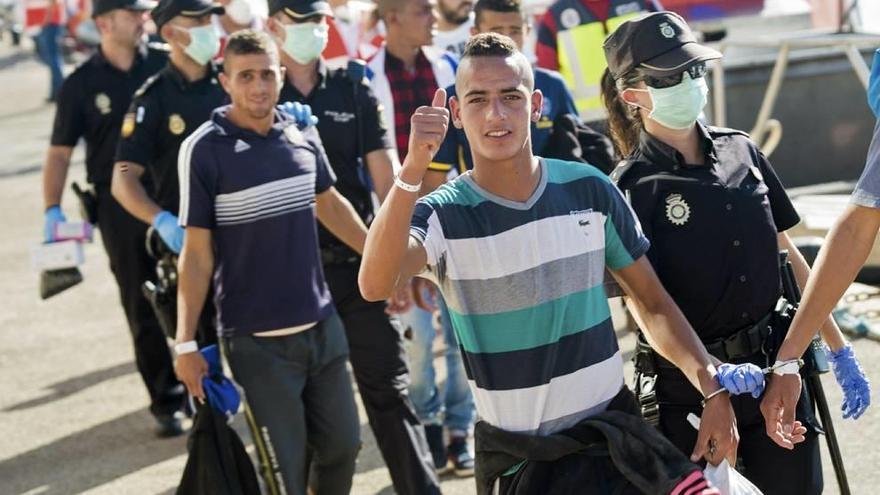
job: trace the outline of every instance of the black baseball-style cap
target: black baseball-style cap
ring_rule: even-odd
[[[210,14],[222,15],[225,11],[224,7],[219,3],[215,3],[210,0],[160,0],[157,6],[153,10],[151,14],[153,21],[159,29],[166,23],[178,15],[186,17],[195,18]]]
[[[324,1],[302,0],[269,0],[269,15],[273,15],[278,12],[282,11],[293,19],[304,19],[310,17],[321,15],[331,17],[333,17],[333,11],[328,2]]]
[[[603,45],[609,70],[616,80],[636,68],[641,72],[654,77],[662,77],[677,74],[698,63],[721,58],[722,54],[714,49],[698,44],[686,21],[676,13],[664,11],[650,14],[621,24],[616,31],[607,37]]]
[[[151,0],[94,0],[92,4],[92,18],[114,10],[120,9],[136,11],[147,11],[156,7],[156,2]]]

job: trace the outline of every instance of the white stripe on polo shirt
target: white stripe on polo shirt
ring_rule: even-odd
[[[178,171],[179,193],[180,198],[179,207],[179,224],[184,227],[188,220],[190,193],[190,176],[192,153],[195,146],[198,141],[209,134],[211,130],[215,128],[215,124],[210,120],[200,126],[188,137],[182,143],[178,155]]]
[[[508,431],[537,433],[542,434],[541,425],[559,419],[587,411],[584,405],[595,405],[608,401],[618,393],[624,381],[621,353],[617,351],[614,355],[605,360],[563,376],[553,378],[549,383],[529,388],[510,390],[487,390],[477,387],[473,380],[468,381],[474,397],[476,407],[482,419],[493,425],[499,426]]]
[[[231,193],[218,194],[215,199],[215,212],[218,225],[230,225],[250,222],[304,209],[310,207],[315,198],[314,187],[314,175],[295,177],[274,181]]]
[[[588,227],[578,227],[578,220],[584,216],[563,215],[536,220],[492,236],[445,240],[447,252],[455,254],[447,260],[447,277],[451,279],[493,279],[528,270],[553,261],[605,249],[605,216],[599,212],[585,213],[591,220]],[[435,232],[429,232],[428,236],[439,235]],[[429,258],[429,262],[436,263],[435,259]],[[492,252],[492,257],[483,254]]]

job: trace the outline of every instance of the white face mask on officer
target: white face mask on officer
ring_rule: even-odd
[[[329,37],[329,27],[327,24],[311,22],[284,25],[285,39],[282,48],[293,60],[299,64],[305,65],[315,60],[320,56],[327,44]]]
[[[627,88],[631,91],[646,92],[651,96],[652,106],[647,117],[668,128],[678,130],[688,129],[695,124],[707,102],[708,87],[704,77],[693,79],[689,73],[685,72],[680,83],[674,86],[663,88],[655,88],[648,86],[647,89]],[[631,105],[647,110],[648,109],[636,103],[627,102]]]
[[[184,52],[194,61],[200,65],[205,65],[217,54],[220,48],[220,39],[216,29],[212,24],[187,28],[179,26],[172,26],[176,29],[186,32],[190,39],[189,44],[184,48]]]

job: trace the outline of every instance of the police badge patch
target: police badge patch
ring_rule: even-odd
[[[186,126],[185,122],[182,117],[178,114],[173,114],[169,116],[168,127],[169,131],[174,135],[178,135],[182,134],[185,130]]]
[[[681,194],[674,193],[666,197],[666,215],[668,220],[673,224],[679,226],[685,225],[689,220],[691,212],[690,208],[687,202],[682,198]]]
[[[675,31],[673,27],[667,22],[660,23],[660,32],[662,36],[669,39],[675,37]]]
[[[95,105],[98,110],[102,115],[108,115],[111,111],[111,101],[108,95],[104,93],[98,93],[95,97]]]

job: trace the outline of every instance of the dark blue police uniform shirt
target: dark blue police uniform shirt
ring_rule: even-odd
[[[180,220],[182,225],[212,229],[215,252],[214,284],[219,333],[228,336],[282,329],[324,320],[335,311],[323,274],[318,246],[315,198],[334,184],[335,178],[315,127],[299,130],[292,118],[279,109],[275,111],[276,122],[266,137],[238,127],[226,117],[228,107],[221,107],[182,144],[180,156]]]
[[[567,114],[578,115],[573,99],[562,78],[557,72],[539,68],[534,68],[535,88],[541,91],[544,97],[544,101],[540,121],[532,123],[531,128],[532,149],[534,154],[540,155],[551,135],[554,120],[560,115]],[[473,169],[473,162],[471,152],[467,138],[463,129],[459,129],[450,125],[448,132],[429,169],[441,172],[448,172],[454,168],[460,173]],[[448,97],[456,96],[455,85],[446,89]]]
[[[643,130],[638,149],[612,173],[612,177],[629,200],[651,245],[647,255],[663,284],[700,337],[705,341],[728,336],[738,330],[754,324],[774,309],[782,290],[778,258],[778,234],[796,225],[800,219],[771,165],[745,133],[731,129],[697,125],[705,157],[705,165],[688,165],[678,151]]]

